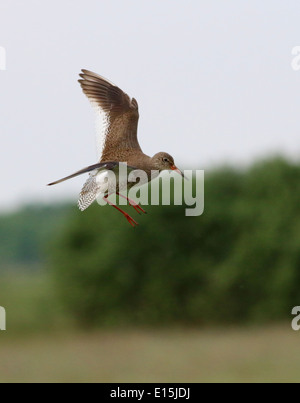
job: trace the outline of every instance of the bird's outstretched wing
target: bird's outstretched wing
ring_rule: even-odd
[[[46,186],[51,186],[64,182],[68,180],[76,177],[83,174],[92,172],[93,171],[113,171],[117,174],[118,174],[120,166],[123,163],[111,161],[107,162],[102,162],[89,166],[78,171],[68,176],[51,183],[50,183]],[[130,166],[126,164],[125,166],[128,171],[131,172],[138,169],[138,168],[131,166]]]
[[[111,159],[112,155],[117,155],[123,151],[132,149],[141,150],[140,146],[137,139],[137,129],[139,116],[138,109],[138,104],[136,100],[131,98],[119,88],[115,86],[100,76],[87,70],[82,70],[81,78],[79,81],[83,91],[90,101],[96,112],[97,125],[97,144],[100,161],[107,161]]]
[[[98,163],[85,168],[78,171],[73,174],[56,181],[49,184],[48,185],[48,186],[52,186],[63,182],[76,177],[83,174],[88,173],[97,169],[100,170],[100,169],[105,170],[112,170],[116,168],[119,164],[118,162],[109,162],[105,163]],[[131,168],[134,169],[136,168]]]

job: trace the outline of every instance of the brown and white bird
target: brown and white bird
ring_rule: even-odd
[[[107,175],[108,171],[117,171],[120,163],[126,163],[131,170],[143,170],[147,175],[148,181],[152,180],[151,171],[157,171],[158,173],[164,170],[172,170],[177,172],[183,176],[183,173],[176,167],[173,157],[164,152],[160,152],[151,157],[143,153],[137,139],[137,131],[139,115],[137,102],[133,97],[132,99],[120,89],[102,77],[94,73],[87,70],[82,70],[81,78],[79,82],[83,91],[90,101],[96,112],[97,140],[100,158],[100,162],[83,169],[69,176],[49,184],[48,186],[57,184],[85,173],[89,173],[89,177],[84,185],[79,198],[78,205],[81,211],[87,209],[102,193],[106,202],[111,205],[123,214],[131,225],[134,226],[138,224],[135,220],[108,199],[111,193],[108,193],[107,186]],[[125,197],[138,213],[145,212],[137,203]],[[119,192],[123,190],[119,180],[113,192],[124,198]],[[129,188],[135,184],[125,183]]]

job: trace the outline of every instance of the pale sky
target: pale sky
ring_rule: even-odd
[[[300,45],[300,1],[252,0],[192,0],[84,0],[0,0],[0,45],[6,49],[6,71],[0,71],[1,188],[0,209],[9,209],[33,201],[51,202],[66,197],[75,202],[85,178],[81,177],[52,188],[47,188],[45,184],[96,162],[94,119],[93,112],[77,81],[81,68],[89,69],[106,77],[138,100],[140,113],[139,140],[145,153],[152,155],[159,151],[170,152],[180,168],[206,168],[224,163],[239,164],[248,163],[259,157],[280,152],[294,158],[300,157],[300,71],[294,71],[291,66],[293,48]]]

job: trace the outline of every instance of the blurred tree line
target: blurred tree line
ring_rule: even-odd
[[[184,217],[185,206],[146,206],[148,215],[138,216],[131,207],[124,207],[141,225],[133,230],[120,214],[110,207],[100,207],[96,204],[83,213],[79,212],[74,204],[47,206],[32,206],[15,213],[0,216],[0,266],[2,289],[2,305],[10,306],[9,295],[20,294],[20,299],[32,299],[33,303],[37,297],[32,280],[24,281],[26,273],[38,269],[52,274],[52,281],[48,288],[47,277],[35,281],[42,284],[43,303],[38,303],[49,311],[56,301],[54,315],[60,310],[56,297],[58,293],[64,306],[78,322],[92,325],[111,325],[130,324],[155,325],[188,323],[192,325],[268,321],[290,318],[291,308],[300,304],[300,219],[300,166],[279,158],[254,164],[245,170],[224,167],[206,173],[205,186],[205,211],[201,217]],[[4,281],[4,273],[15,269],[22,270],[19,287],[13,287],[17,279],[12,273],[8,283]],[[23,288],[28,294],[21,296]]]
[[[140,227],[133,229],[120,214],[108,206],[100,207],[96,204],[83,213],[73,209],[63,228],[55,236],[48,253],[58,290],[65,305],[78,321],[91,326],[135,324],[144,325],[192,324],[190,325],[272,321],[289,317],[292,307],[300,304],[300,166],[279,158],[257,163],[245,170],[236,170],[229,167],[215,170],[205,174],[205,211],[201,217],[185,217],[184,206],[147,206],[148,216],[138,216]],[[129,207],[124,208],[136,218],[136,213]]]
[[[42,267],[46,261],[46,256],[45,252],[48,242],[58,233],[62,230],[65,222],[68,218],[68,213],[70,210],[70,204],[61,204],[63,205],[48,206],[34,205],[25,207],[18,211],[5,214],[2,213],[0,217],[0,254],[1,258],[0,263],[0,272],[5,272],[12,270],[25,268],[31,270]]]

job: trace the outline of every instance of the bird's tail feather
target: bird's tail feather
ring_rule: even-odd
[[[99,190],[99,185],[96,180],[96,176],[91,174],[90,174],[81,191],[78,202],[78,206],[81,211],[85,210],[95,201],[98,196]]]

